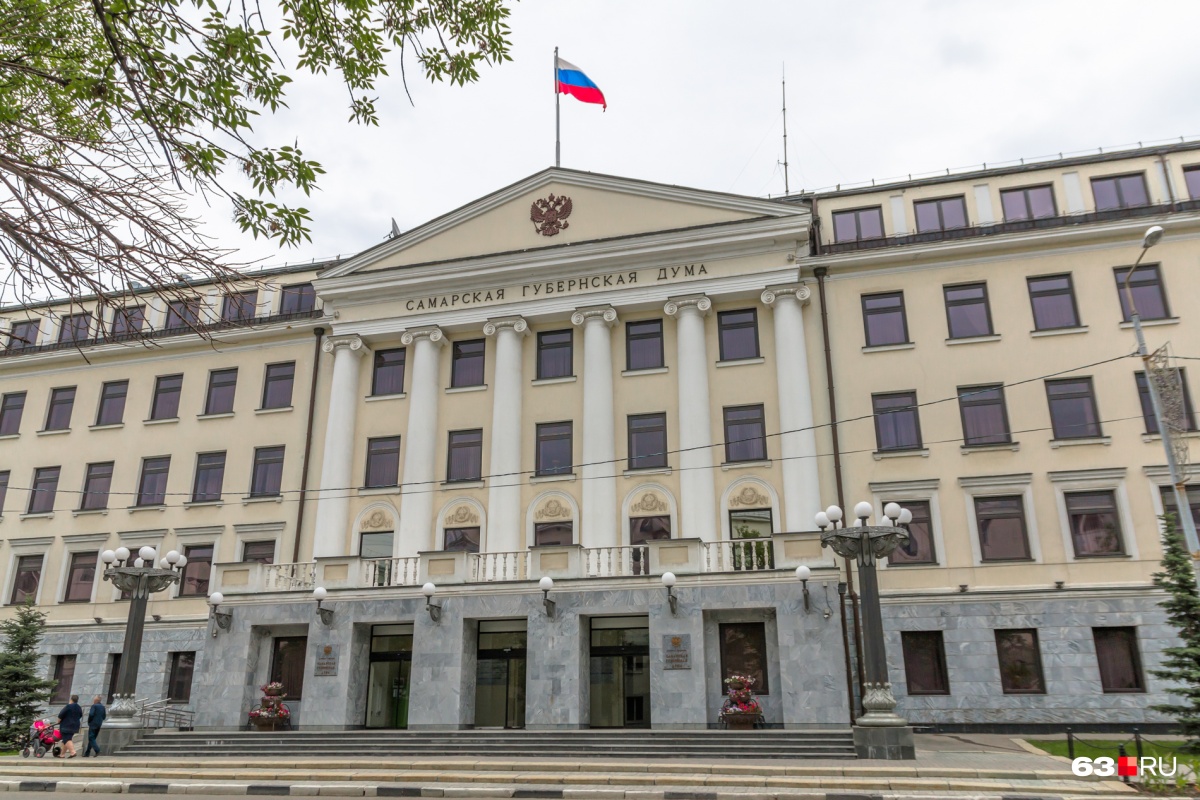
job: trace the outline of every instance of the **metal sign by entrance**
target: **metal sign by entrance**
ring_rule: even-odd
[[[663,636],[664,670],[682,670],[691,669],[690,658],[691,645],[690,634],[668,634]]]
[[[317,656],[314,672],[314,676],[319,677],[332,677],[338,675],[338,654],[336,645],[325,644],[321,649]]]

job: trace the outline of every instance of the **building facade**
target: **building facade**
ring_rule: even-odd
[[[1186,397],[1200,332],[1184,306],[1200,228],[1200,145],[1180,145],[766,200],[551,168],[343,261],[253,276],[238,293],[196,285],[196,300],[158,309],[149,297],[111,320],[53,306],[3,310],[10,344],[0,360],[0,473],[7,486],[0,523],[0,584],[9,605],[31,599],[50,615],[46,668],[63,692],[104,693],[116,676],[127,603],[99,576],[99,552],[122,545],[180,551],[190,560],[179,586],[151,598],[138,697],[194,710],[196,727],[239,728],[268,680],[284,682],[295,721],[304,728],[397,727],[714,727],[728,674],[751,673],[771,726],[844,728],[856,714],[858,674],[853,572],[821,545],[812,517],[829,504],[900,502],[913,512],[909,543],[879,568],[890,668],[900,712],[917,725],[1155,724],[1165,682],[1150,675],[1173,638],[1150,580],[1161,555],[1158,516],[1173,503],[1120,286],[1149,224],[1167,228],[1130,280],[1152,349],[1170,339]],[[228,628],[211,619],[206,597],[219,590]],[[314,588],[327,589],[328,624],[318,616]]]

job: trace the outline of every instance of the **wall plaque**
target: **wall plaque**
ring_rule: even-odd
[[[684,670],[691,669],[690,660],[690,634],[668,634],[663,636],[664,670]]]
[[[337,646],[327,644],[321,647],[317,655],[314,673],[315,677],[330,677],[338,675],[338,659]]]

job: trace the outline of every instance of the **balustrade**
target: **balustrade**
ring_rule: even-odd
[[[313,589],[315,582],[315,562],[302,562],[300,563],[267,564],[265,572],[265,591],[289,591]]]
[[[632,576],[648,574],[649,568],[649,548],[643,545],[628,546],[585,548],[584,553],[585,573],[586,577],[615,577]]]
[[[529,579],[529,551],[518,551],[514,552],[495,552],[471,554],[469,558],[469,580],[479,582],[502,581],[516,581]]]
[[[702,542],[704,572],[722,572],[765,571],[775,569],[773,548],[771,539],[741,539],[732,541]]]
[[[418,585],[419,558],[413,557],[402,557],[398,558],[365,560],[362,563],[362,580],[365,585],[372,587],[407,586]]]

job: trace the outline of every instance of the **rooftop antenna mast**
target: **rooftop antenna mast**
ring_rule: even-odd
[[[787,120],[786,97],[786,65],[784,65],[782,75],[783,126],[783,159],[782,163],[785,182],[785,196],[790,193],[788,170],[787,131],[786,118]]]

